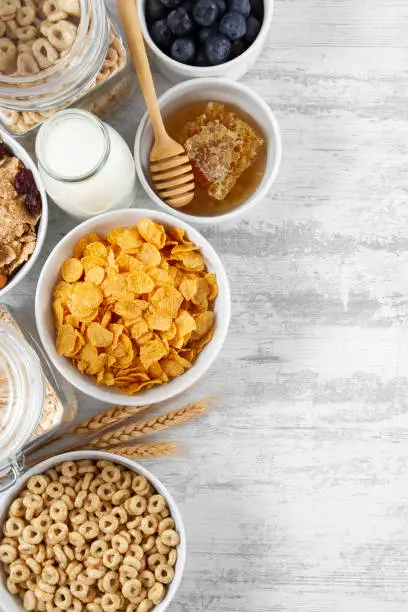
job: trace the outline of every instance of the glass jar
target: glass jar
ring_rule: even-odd
[[[16,75],[0,75],[0,120],[11,134],[32,139],[33,133],[43,120],[58,110],[74,104],[97,114],[101,114],[113,109],[131,93],[135,80],[128,51],[117,28],[109,17],[103,0],[79,0],[81,15],[76,38],[70,50],[51,67],[34,74],[24,76]]]
[[[22,332],[6,309],[0,305],[0,476],[0,492],[13,485],[23,470],[25,455],[56,432],[66,428],[76,415],[77,405],[73,391],[62,378],[55,376],[44,353],[33,339]]]
[[[110,126],[88,112],[76,109],[69,109],[59,112],[44,122],[38,133],[35,148],[39,169],[46,191],[55,203],[67,213],[79,219],[86,219],[109,210],[128,208],[136,201],[136,174],[134,160],[130,150],[123,138]]]

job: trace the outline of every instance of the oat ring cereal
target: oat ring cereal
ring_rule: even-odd
[[[0,562],[7,575],[6,585],[11,594],[19,598],[25,610],[36,612],[149,612],[166,597],[168,586],[174,579],[177,550],[180,540],[165,497],[158,494],[147,480],[119,464],[84,460],[61,463],[51,470],[29,479],[24,490],[11,502],[2,527],[4,536],[0,543]],[[103,501],[98,492],[109,499]]]

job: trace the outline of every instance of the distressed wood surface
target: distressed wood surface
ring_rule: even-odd
[[[407,116],[408,14],[407,0],[277,0],[273,27],[263,55],[244,81],[268,100],[282,127],[285,157],[276,187],[254,213],[233,225],[203,231],[224,260],[232,285],[233,319],[229,336],[219,359],[204,379],[170,407],[209,394],[219,393],[216,410],[202,420],[165,436],[189,443],[190,456],[147,463],[170,488],[181,506],[188,534],[188,557],[184,580],[171,609],[178,612],[406,612],[408,601],[408,508],[407,504],[408,432],[408,298]],[[56,243],[75,223],[52,207],[48,238],[41,262],[6,301],[33,319],[32,299],[42,262]],[[109,120],[131,143],[144,108],[139,92]],[[97,403],[80,396],[83,414],[100,409]],[[169,84],[157,76],[159,91],[165,91]],[[143,196],[139,205],[150,205]]]

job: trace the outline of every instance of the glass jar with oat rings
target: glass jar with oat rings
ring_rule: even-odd
[[[134,75],[125,45],[102,0],[0,0],[0,121],[12,134],[22,136],[31,141],[37,128],[43,120],[58,110],[72,105],[79,106],[99,115],[111,110],[127,97],[133,89]]]

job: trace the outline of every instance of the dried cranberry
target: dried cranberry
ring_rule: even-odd
[[[28,212],[33,216],[37,217],[41,213],[42,205],[41,195],[37,188],[33,185],[29,192],[27,194],[25,200],[25,205]]]
[[[0,160],[4,158],[5,157],[12,157],[14,156],[13,152],[9,146],[3,142],[0,142]]]
[[[23,167],[17,173],[15,179],[15,188],[18,194],[27,194],[30,190],[34,183],[34,179],[32,171],[28,169]]]

